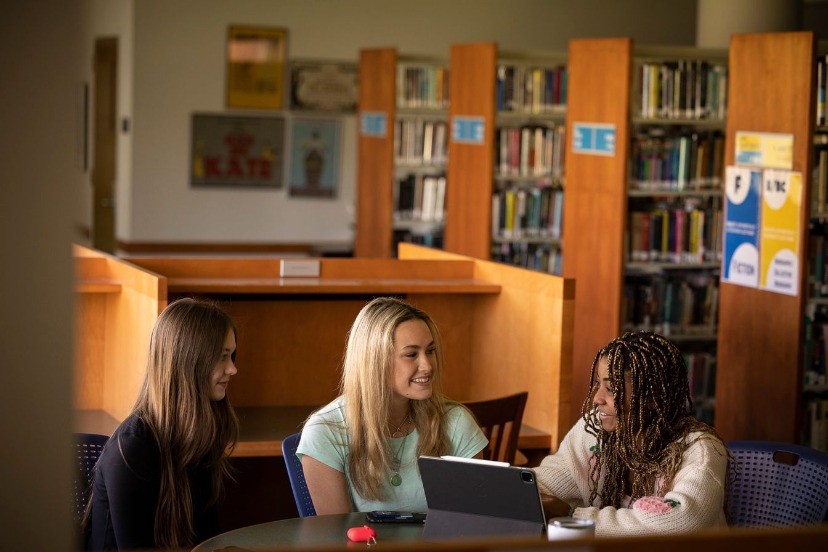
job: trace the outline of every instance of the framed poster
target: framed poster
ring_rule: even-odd
[[[345,112],[356,112],[358,100],[358,85],[359,77],[357,64],[353,63],[302,60],[290,62],[290,106],[292,110],[303,110]]]
[[[322,119],[294,119],[291,124],[290,153],[290,170],[289,195],[296,197],[308,197],[331,198],[336,197],[340,170],[341,144],[340,122],[336,120]]]
[[[269,116],[250,116],[207,114],[192,114],[191,131],[191,159],[190,180],[191,186],[200,187],[244,186],[278,188],[282,187],[284,161],[283,156],[285,124],[283,117]]]
[[[285,81],[287,50],[287,29],[235,25],[229,27],[227,43],[226,92],[226,102],[228,107],[264,109],[282,109],[285,93]]]

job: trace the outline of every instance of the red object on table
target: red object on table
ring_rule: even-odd
[[[361,527],[353,527],[347,530],[347,536],[351,541],[356,542],[368,542],[370,538],[376,539],[376,531],[368,525],[365,525]]]

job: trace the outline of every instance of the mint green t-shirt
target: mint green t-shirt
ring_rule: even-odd
[[[395,472],[389,471],[384,487],[386,500],[378,501],[365,499],[356,492],[348,472],[348,458],[347,435],[344,429],[345,419],[344,398],[340,396],[311,416],[304,426],[297,450],[297,456],[307,455],[324,464],[345,474],[350,497],[356,511],[365,512],[376,510],[426,511],[427,506],[422,483],[417,467],[417,448],[419,437],[416,429],[406,437],[390,439],[392,450],[399,453],[401,464],[399,472],[403,483],[395,488],[390,482]],[[450,442],[449,455],[472,458],[484,448],[488,442],[470,412],[459,406],[449,406],[446,418],[446,427]]]

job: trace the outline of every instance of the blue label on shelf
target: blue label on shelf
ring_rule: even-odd
[[[375,137],[381,138],[386,136],[387,132],[387,115],[383,112],[361,112],[360,117],[360,131],[362,136]]]
[[[602,123],[573,123],[573,138],[572,149],[573,153],[610,156],[615,156],[616,130],[615,125]]]
[[[452,123],[452,142],[482,145],[484,142],[485,132],[485,125],[483,117],[454,116]]]

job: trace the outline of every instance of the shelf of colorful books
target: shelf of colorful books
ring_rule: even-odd
[[[527,188],[518,186],[500,187],[496,185],[492,201],[492,233],[493,250],[498,250],[497,259],[511,258],[511,254],[503,254],[503,244],[507,242],[544,243],[547,247],[560,251],[560,246],[564,193],[561,187],[546,186]],[[559,251],[554,257],[560,258]]]
[[[801,442],[809,447],[828,452],[828,279],[826,262],[828,251],[828,182],[828,127],[826,123],[826,62],[828,58],[823,53],[816,57],[816,88],[815,125],[813,139],[813,162],[811,203],[808,242],[808,286],[804,320],[805,341],[803,351],[802,422]]]
[[[425,180],[442,178],[444,186],[447,157],[447,126],[449,99],[449,69],[446,59],[421,56],[400,55],[395,48],[361,49],[360,56],[360,120],[356,239],[355,254],[360,257],[394,257],[400,233],[395,230],[395,219],[415,218],[432,222],[444,219],[444,209],[439,203],[438,183],[427,184]]]
[[[449,69],[445,60],[409,57],[399,57],[397,65],[397,94],[396,117],[394,124],[394,167],[393,212],[394,252],[398,242],[403,241],[434,246],[442,244],[442,235],[445,216],[445,197],[448,142]]]
[[[431,174],[420,172],[411,172],[404,177],[396,180],[394,190],[394,230],[402,229],[401,224],[415,224],[422,232],[442,232],[442,228],[445,218],[445,201],[446,179],[444,174]]]
[[[687,265],[697,268],[716,267],[721,260],[721,201],[719,197],[703,198],[682,197],[669,201],[649,201],[645,198],[630,200],[627,231],[627,268],[681,268]]]
[[[810,297],[805,310],[805,341],[804,348],[802,401],[803,415],[803,428],[801,440],[804,444],[824,451],[828,450],[828,297]]]
[[[566,57],[562,55],[502,53],[498,57],[496,91],[496,123],[492,208],[492,256],[494,260],[536,270],[560,273],[561,259],[560,239],[562,219],[567,81]]]
[[[560,241],[552,239],[540,239],[536,241],[528,238],[516,240],[504,240],[494,239],[492,243],[491,258],[495,261],[541,272],[560,274],[562,261]]]
[[[727,68],[728,52],[719,50],[672,48],[636,48],[633,73],[633,89],[631,111],[634,122],[641,120],[660,121],[665,120],[687,122],[711,121],[720,122],[725,120],[727,111],[728,72]]]
[[[634,126],[641,127],[663,127],[666,129],[671,129],[677,127],[692,127],[707,130],[719,130],[724,131],[726,127],[726,120],[718,118],[702,118],[702,119],[682,117],[671,118],[659,117],[650,117],[634,116],[631,121]]]
[[[447,112],[449,101],[449,68],[445,60],[438,58],[430,58],[422,56],[399,56],[397,62],[397,109],[402,110],[409,110],[415,113],[419,110],[427,110],[432,112],[441,110]]]
[[[662,127],[638,127],[634,129],[630,154],[630,190],[720,190],[724,171],[724,149],[725,139],[723,130],[707,130],[682,126],[667,130]]]
[[[502,190],[511,187],[518,187],[530,189],[537,188],[554,188],[563,189],[564,185],[564,179],[562,175],[554,175],[550,174],[533,176],[522,176],[496,173],[493,177],[496,190]]]
[[[635,181],[630,183],[630,189],[627,195],[631,198],[651,198],[655,199],[692,197],[703,198],[708,198],[713,197],[718,198],[722,198],[722,191],[719,183],[716,188],[708,189],[670,189],[671,183],[664,183],[662,187],[655,186],[650,182],[645,182]]]
[[[720,261],[705,261],[701,262],[685,261],[678,261],[674,262],[668,261],[635,261],[626,263],[626,268],[629,273],[659,273],[666,270],[711,270],[720,268]]]

